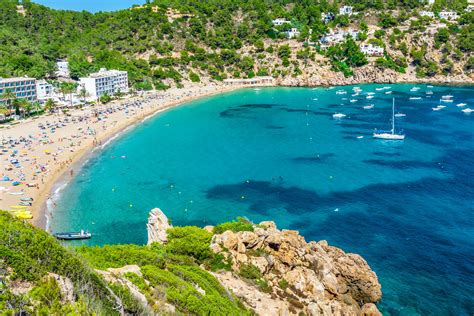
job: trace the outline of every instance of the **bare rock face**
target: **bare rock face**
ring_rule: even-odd
[[[167,243],[167,235],[166,231],[173,226],[169,222],[167,216],[158,208],[156,208],[151,210],[149,214],[147,226],[148,238],[148,245],[154,242],[163,243]]]
[[[264,282],[270,286],[270,291],[266,290],[271,297],[282,307],[287,306],[277,311],[271,311],[277,314],[282,312],[289,315],[303,312],[308,315],[381,315],[374,303],[382,298],[381,288],[376,275],[362,257],[356,254],[346,253],[338,248],[330,246],[324,241],[307,243],[303,237],[296,231],[290,230],[278,230],[274,222],[264,222],[254,226],[254,232],[237,232],[227,231],[218,235],[214,235],[210,245],[213,252],[220,253],[232,260],[234,272],[238,272],[243,265],[252,265],[261,272],[262,277],[259,283]],[[268,307],[262,306],[263,297],[254,283],[254,291],[248,290],[243,291],[243,285],[236,281],[230,281],[230,276],[216,276],[225,286],[229,288],[246,302],[251,302],[250,306],[259,314]]]

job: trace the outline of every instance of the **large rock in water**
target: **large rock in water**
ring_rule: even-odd
[[[237,232],[227,231],[222,234],[214,235],[211,242],[211,250],[231,259],[234,272],[238,272],[242,266],[252,264],[261,272],[263,281],[270,286],[270,295],[279,301],[287,302],[289,315],[298,314],[302,312],[308,315],[381,315],[374,303],[378,302],[382,297],[381,286],[376,275],[362,257],[356,254],[346,253],[338,248],[330,246],[324,241],[307,243],[303,237],[296,231],[288,230],[278,230],[274,222],[263,222],[258,225],[254,225],[254,232]],[[258,306],[259,300],[252,296],[252,291],[241,291],[237,288],[230,287],[245,302],[254,302],[252,308],[256,311],[265,310],[265,306]],[[233,283],[221,281],[228,287]],[[255,291],[260,291],[256,285]],[[261,280],[255,284],[261,284]]]
[[[148,245],[154,242],[163,243],[167,243],[167,230],[172,227],[167,217],[159,208],[156,208],[151,210],[149,214],[147,226],[148,238]]]

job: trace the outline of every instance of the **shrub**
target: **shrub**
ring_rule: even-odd
[[[228,230],[230,230],[234,232],[245,231],[254,231],[253,224],[245,218],[239,217],[237,219],[233,221],[220,224],[215,226],[213,230],[214,235],[215,234],[220,234]]]
[[[244,278],[252,280],[256,280],[262,278],[262,275],[260,271],[255,265],[251,264],[242,264],[239,270],[239,275]]]
[[[141,266],[141,265],[152,264],[159,266],[163,263],[165,250],[162,246],[155,245],[152,249],[146,246],[132,245],[108,245],[101,247],[97,246],[89,247],[84,246],[76,249],[79,254],[88,260],[95,268],[104,270],[108,268],[119,268],[126,265],[135,264]]]
[[[212,257],[212,253],[209,247],[212,234],[205,230],[204,229],[192,226],[188,226],[184,227],[175,227],[168,230],[168,244],[165,246],[168,253],[190,256],[199,261]]]
[[[196,82],[200,82],[200,78],[199,75],[193,72],[190,72],[189,75],[189,79],[193,82],[198,83]]]

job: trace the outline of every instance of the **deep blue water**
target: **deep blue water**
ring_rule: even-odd
[[[79,11],[99,12],[97,11],[114,11],[128,8],[135,4],[142,4],[146,1],[142,0],[34,0],[34,2],[56,9]]]
[[[254,221],[275,220],[280,228],[298,229],[308,240],[325,240],[348,251],[361,254],[377,273],[382,284],[384,297],[380,307],[386,315],[472,315],[474,311],[474,115],[463,114],[456,104],[463,102],[474,108],[474,88],[419,85],[419,92],[409,92],[413,85],[392,85],[392,96],[376,90],[380,85],[362,85],[363,93],[356,97],[350,97],[352,87],[341,87],[348,95],[336,95],[337,88],[289,88],[247,89],[200,100],[160,114],[123,135],[90,160],[63,193],[54,212],[53,230],[63,230],[87,228],[96,234],[90,243],[146,243],[146,216],[152,207],[159,207],[178,225],[211,225],[244,215]],[[397,110],[408,116],[395,119],[408,136],[404,142],[392,142],[372,139],[372,129],[389,127],[392,97],[396,98]],[[442,95],[454,95],[454,101],[440,111],[431,111]],[[346,113],[347,117],[338,121],[331,117],[336,112]],[[375,92],[375,98],[367,101],[366,92]],[[376,108],[365,110],[361,106],[374,103]],[[423,100],[409,100],[409,96],[421,96]],[[435,91],[429,99],[424,93],[429,90]],[[343,98],[360,100],[354,104]]]

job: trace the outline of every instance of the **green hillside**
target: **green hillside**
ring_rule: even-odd
[[[5,315],[12,315],[22,312],[41,315],[114,315],[122,311],[128,314],[151,314],[158,311],[163,312],[166,305],[177,313],[200,315],[244,315],[249,314],[237,298],[228,293],[211,274],[197,266],[201,263],[210,268],[226,268],[221,258],[211,253],[209,249],[211,233],[196,227],[179,227],[171,229],[169,233],[169,242],[166,246],[155,244],[151,246],[125,245],[117,245],[101,247],[83,247],[76,249],[66,248],[47,233],[11,216],[5,212],[0,212],[0,311]],[[120,268],[127,265],[137,265],[136,273],[111,274],[105,270],[109,268]],[[147,300],[143,302],[133,295],[126,284],[131,284]],[[69,295],[64,294],[63,278],[70,280],[73,286]]]
[[[371,41],[386,47],[388,52],[374,66],[403,72],[410,66],[417,67],[417,76],[451,75],[460,72],[471,73],[474,66],[472,54],[474,47],[474,13],[465,12],[467,0],[437,0],[431,10],[437,13],[443,9],[456,10],[461,17],[454,23],[449,22],[434,35],[427,34],[426,29],[433,20],[419,15],[420,10],[425,10],[423,1],[368,0],[362,1],[348,0],[344,1],[234,0],[189,0],[185,1],[159,0],[153,2],[145,8],[93,14],[86,12],[58,11],[23,0],[25,15],[17,12],[17,0],[0,0],[0,77],[27,75],[38,78],[53,77],[57,58],[68,58],[73,79],[105,67],[129,71],[130,81],[136,89],[165,88],[170,85],[180,86],[184,81],[219,80],[229,77],[251,77],[257,75],[271,75],[275,77],[300,76],[309,65],[320,65],[316,57],[321,54],[334,71],[340,71],[349,76],[353,69],[367,64],[367,60],[359,55],[358,46],[352,40],[342,44],[327,52],[305,45],[304,41],[316,43],[329,29],[350,27],[360,29],[362,33],[356,42]],[[353,5],[358,14],[350,16],[336,14],[335,19],[326,24],[321,19],[323,13],[337,13],[340,6]],[[297,27],[301,33],[295,41],[299,43],[299,48],[288,51],[284,32],[291,27]],[[274,18],[285,18],[291,23],[275,27],[271,23]],[[166,10],[170,8],[186,15],[173,17]],[[412,21],[407,30],[401,30],[400,25],[407,21]],[[371,27],[381,28],[371,36],[368,31]],[[437,53],[433,57],[424,55],[433,50]]]

